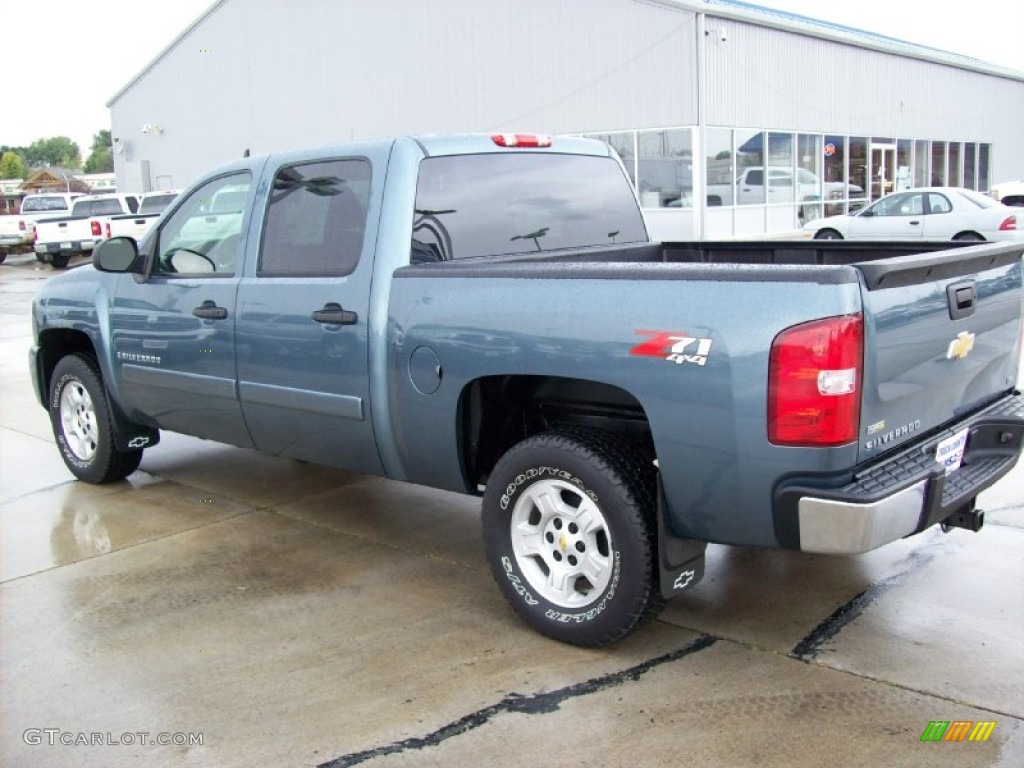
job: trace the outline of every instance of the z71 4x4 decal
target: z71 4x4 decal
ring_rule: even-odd
[[[678,364],[688,363],[704,366],[707,362],[712,346],[712,339],[693,337],[683,332],[670,332],[646,330],[636,330],[635,334],[652,338],[632,348],[629,354],[633,356],[654,357]]]

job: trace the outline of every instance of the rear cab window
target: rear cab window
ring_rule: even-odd
[[[514,153],[443,156],[426,158],[420,164],[411,248],[411,263],[416,264],[486,256],[545,252],[647,241],[647,232],[631,186],[617,161],[608,157],[547,153]]]

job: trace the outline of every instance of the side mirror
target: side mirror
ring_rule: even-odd
[[[138,247],[136,241],[130,237],[116,237],[104,241],[94,248],[92,255],[92,261],[95,268],[101,271],[115,273],[138,272],[136,264],[139,259]]]

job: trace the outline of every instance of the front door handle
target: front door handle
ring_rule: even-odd
[[[193,309],[192,314],[197,317],[203,319],[226,319],[228,316],[227,308],[219,307],[211,300],[207,300],[199,307]]]
[[[312,319],[319,323],[335,325],[353,325],[357,323],[358,317],[356,312],[344,310],[339,303],[330,302],[325,304],[322,309],[312,313]]]

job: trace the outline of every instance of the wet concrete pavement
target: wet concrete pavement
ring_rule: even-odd
[[[483,559],[476,500],[165,433],[127,482],[98,488],[74,481],[58,457],[45,412],[34,400],[26,368],[31,294],[52,272],[27,258],[0,265],[0,652],[3,692],[0,708],[0,764],[7,766],[123,765],[135,761],[151,766],[520,766],[619,766],[1024,765],[1024,466],[982,497],[987,526],[979,533],[932,531],[862,556],[842,558],[711,546],[706,580],[649,625],[610,649],[582,650],[544,639],[519,622],[501,598]],[[988,741],[921,743],[930,721],[996,722]]]

